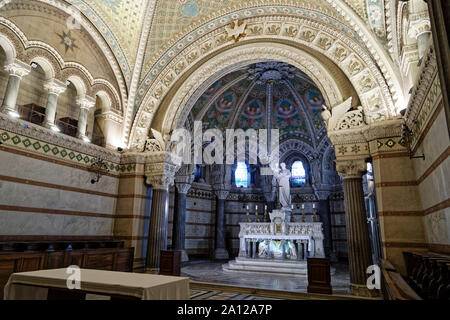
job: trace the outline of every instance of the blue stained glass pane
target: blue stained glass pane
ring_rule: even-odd
[[[248,170],[247,164],[244,162],[238,162],[237,165],[235,172],[235,178],[236,186],[239,187],[248,187],[249,183]]]
[[[302,186],[306,184],[306,174],[305,169],[302,162],[300,161],[295,161],[292,166],[291,171],[291,180],[293,185],[296,186]]]

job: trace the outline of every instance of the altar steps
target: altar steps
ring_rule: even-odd
[[[248,272],[255,273],[253,272],[269,273],[282,275],[307,276],[307,261],[268,259],[258,258],[254,259],[250,258],[237,257],[236,260],[230,261],[222,266],[222,270],[229,272]]]

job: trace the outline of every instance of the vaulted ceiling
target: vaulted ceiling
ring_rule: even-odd
[[[62,6],[65,2],[77,9],[95,26],[106,40],[118,62],[129,86],[140,49],[144,51],[140,81],[144,80],[164,54],[168,50],[174,45],[180,45],[181,40],[189,42],[205,33],[234,20],[242,18],[255,17],[271,14],[304,16],[314,20],[325,20],[332,24],[339,24],[350,28],[350,24],[338,10],[326,0],[300,0],[294,1],[266,0],[260,1],[222,0],[166,0],[162,1],[154,0],[70,0],[64,1],[52,0],[31,1]],[[384,0],[337,0],[343,2],[362,20],[370,26],[374,33],[381,42],[386,42],[386,31],[384,17]],[[3,10],[9,9],[7,4]],[[207,27],[202,30],[201,26]]]
[[[204,129],[217,128],[221,130],[230,129],[245,129],[252,128],[256,130],[268,128],[279,129],[280,141],[294,138],[302,140],[312,146],[318,144],[325,134],[325,128],[320,114],[322,105],[326,104],[321,93],[312,80],[302,72],[294,67],[284,63],[271,61],[254,64],[233,72],[223,77],[206,90],[195,104],[192,110],[192,120],[202,120]]]
[[[223,47],[232,45],[225,31],[226,27],[236,21],[245,21],[248,25],[246,39],[262,40],[279,38],[283,41],[293,41],[305,46],[304,51],[320,52],[331,61],[317,56],[326,70],[333,73],[330,61],[345,72],[337,76],[336,82],[344,82],[339,77],[350,77],[359,97],[364,94],[362,103],[368,112],[377,114],[374,119],[384,119],[378,114],[386,114],[386,108],[394,109],[389,116],[398,109],[397,102],[403,103],[404,92],[399,75],[399,69],[392,59],[392,27],[391,12],[396,9],[392,1],[378,0],[148,0],[16,0],[12,1],[0,1],[1,16],[11,20],[20,31],[31,41],[40,41],[51,44],[65,61],[73,61],[85,66],[89,71],[110,82],[119,92],[123,111],[125,131],[123,139],[128,140],[131,128],[139,121],[138,110],[151,104],[149,96],[155,97],[157,107],[171,87],[186,72],[208,55],[219,52]],[[68,21],[81,12],[82,27],[71,31]],[[57,32],[40,32],[51,27],[57,24]],[[104,58],[97,58],[97,52],[103,52]],[[380,110],[369,110],[372,105]],[[185,61],[180,61],[179,57],[186,57]]]

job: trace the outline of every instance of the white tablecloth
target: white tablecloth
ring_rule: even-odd
[[[81,290],[87,291],[102,295],[113,294],[131,296],[144,300],[188,300],[190,295],[189,284],[189,278],[148,274],[97,270],[87,269],[80,269],[81,273]],[[70,275],[66,273],[66,268],[45,270],[29,272],[15,273],[10,276],[9,280],[4,289],[4,300],[12,300],[47,299],[48,288],[63,288],[67,289],[67,279]]]

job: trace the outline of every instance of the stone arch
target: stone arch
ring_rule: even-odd
[[[404,95],[399,72],[367,26],[359,21],[359,17],[344,4],[337,5],[328,1],[347,22],[350,26],[343,24],[347,29],[351,30],[352,36],[346,34],[336,27],[328,23],[324,23],[298,16],[273,14],[243,19],[250,27],[246,31],[246,37],[241,38],[240,42],[268,39],[272,42],[283,41],[291,41],[307,50],[314,52],[319,52],[335,63],[350,81],[362,100],[362,105],[365,109],[366,114],[374,116],[368,122],[386,119],[397,115],[398,110],[402,109],[404,102]],[[212,52],[230,45],[224,26],[216,29],[199,38],[196,30],[201,27],[204,31],[209,29],[206,20],[196,24],[196,28],[187,30],[190,39],[187,44],[182,38],[177,42],[172,41],[171,45],[146,75],[140,85],[135,103],[142,106],[149,94],[159,100],[184,73],[192,64],[204,59]],[[128,139],[131,129],[133,110],[129,109],[126,114],[124,130],[124,140]],[[222,12],[227,16],[233,17],[232,11],[243,10],[244,6],[238,6],[229,12]],[[277,23],[276,31],[272,32],[275,28],[268,28],[268,23]],[[312,32],[311,37],[305,37],[304,30]],[[358,19],[357,23],[351,20]],[[255,5],[260,7],[261,3]]]
[[[39,65],[43,70],[45,74],[45,80],[47,80],[54,79],[56,73],[54,68],[51,62],[46,58],[41,56],[36,56],[38,57],[33,58],[31,62],[33,63],[33,62]]]
[[[119,98],[116,92],[111,88],[109,83],[98,82],[96,80],[95,83],[92,87],[93,96],[101,94],[102,99],[105,99],[105,101],[108,105],[108,110],[113,109],[111,110],[121,111]]]
[[[225,74],[251,63],[273,60],[289,63],[304,72],[315,82],[322,93],[328,105],[333,106],[343,101],[343,96],[331,74],[315,57],[297,48],[283,44],[260,42],[256,43],[245,43],[239,46],[232,46],[227,50],[211,57],[209,61],[198,67],[193,67],[189,76],[184,79],[182,88],[174,93],[170,101],[164,101],[167,110],[162,114],[161,110],[158,120],[161,129],[165,135],[175,128],[182,127],[191,108],[186,108],[187,104],[192,107],[196,100],[202,93],[202,89],[205,89]],[[148,95],[138,112],[132,130],[129,144],[131,148],[139,148],[145,141],[154,114],[160,107],[163,96],[161,89],[157,89]],[[176,91],[176,84],[170,87]]]
[[[121,68],[116,55],[114,55],[112,48],[108,45],[108,41],[102,34],[95,24],[82,14],[80,13],[78,21],[83,29],[91,36],[94,41],[100,48],[104,54],[112,69],[118,85],[122,99],[118,101],[121,101],[124,106],[126,99],[127,95],[127,92],[125,80],[125,76]],[[69,16],[73,16],[74,11],[74,7],[70,3],[66,3],[62,1],[50,0],[40,0],[38,1],[46,4],[52,7],[60,10],[65,13]],[[119,47],[120,52],[120,56],[124,56]]]
[[[309,161],[310,161],[314,159],[315,151],[313,147],[303,141],[296,139],[288,139],[281,143],[279,147],[280,155],[280,159],[287,159],[291,154],[296,152],[301,154]]]
[[[87,86],[85,80],[83,79],[78,75],[74,74],[69,74],[66,80],[70,81],[74,86],[76,89],[78,98],[86,96],[87,92]]]
[[[5,35],[0,33],[0,47],[2,47],[5,52],[6,56],[6,64],[9,64],[13,62],[17,55],[15,47],[11,40]]]
[[[96,95],[100,100],[102,104],[102,112],[108,111],[110,110],[112,106],[112,102],[109,94],[103,90],[101,90],[97,92]]]
[[[88,69],[76,62],[65,62],[61,55],[52,46],[40,41],[32,41],[28,40],[21,30],[10,21],[0,16],[0,36],[8,40],[14,47],[16,53],[16,58],[28,63],[30,63],[37,58],[46,65],[44,70],[53,69],[54,77],[59,80],[64,82],[73,74],[80,78],[84,82],[85,94],[94,96],[96,91],[102,88],[109,94],[113,102],[112,105],[116,110],[121,110],[121,97],[113,85],[108,81],[104,79],[95,79],[91,74]]]

